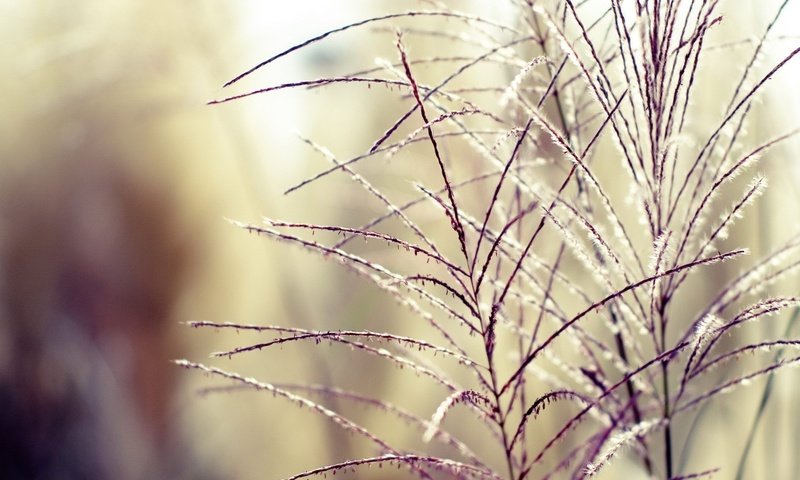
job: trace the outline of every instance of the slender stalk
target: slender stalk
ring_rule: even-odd
[[[662,369],[661,373],[662,379],[662,384],[664,395],[664,404],[663,417],[665,421],[664,436],[664,459],[667,480],[673,478],[673,445],[671,424],[670,399],[670,392],[668,375],[669,361],[668,359],[661,363]]]
[[[736,480],[742,480],[744,477],[745,469],[751,448],[754,442],[756,433],[763,417],[772,394],[774,382],[774,373],[771,373],[768,377],[761,396],[756,414],[751,427],[748,433],[747,438],[737,469]],[[783,334],[782,338],[788,338],[795,324],[800,316],[800,309],[795,309]],[[773,357],[772,363],[778,363],[782,358],[785,351],[779,350]]]

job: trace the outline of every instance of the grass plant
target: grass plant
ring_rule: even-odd
[[[767,188],[767,176],[757,173],[759,161],[800,132],[789,127],[757,139],[745,130],[771,80],[800,53],[771,35],[789,0],[783,1],[748,42],[722,43],[715,34],[736,2],[711,0],[508,0],[515,13],[502,21],[427,1],[421,9],[368,18],[323,33],[268,58],[227,82],[227,88],[297,52],[353,30],[393,45],[393,56],[360,71],[264,87],[213,101],[214,105],[287,90],[332,87],[358,89],[364,102],[374,95],[393,95],[404,107],[358,155],[341,160],[321,145],[302,139],[331,165],[287,190],[309,189],[333,175],[345,175],[373,201],[375,217],[358,225],[317,224],[265,219],[264,224],[233,223],[254,234],[333,260],[407,311],[407,320],[423,324],[424,337],[400,335],[391,324],[378,332],[342,326],[325,330],[272,325],[192,322],[193,327],[247,331],[253,340],[215,356],[233,357],[288,344],[341,344],[417,375],[418,390],[439,397],[439,407],[426,414],[413,413],[386,399],[329,385],[265,383],[216,366],[181,359],[178,364],[231,382],[221,390],[248,388],[266,391],[322,416],[373,445],[362,457],[298,473],[293,479],[397,465],[421,478],[541,479],[594,477],[623,457],[646,479],[742,478],[746,454],[739,466],[710,464],[689,472],[680,446],[692,443],[693,424],[712,402],[734,402],[746,384],[769,377],[753,427],[740,430],[748,451],[772,388],[773,372],[798,364],[800,341],[789,336],[770,337],[757,327],[765,322],[785,322],[800,303],[798,296],[777,293],[800,267],[800,235],[789,236],[776,251],[754,257],[731,230]],[[399,418],[424,441],[422,449],[395,444],[325,405],[330,398]],[[378,169],[410,168],[421,173],[401,196],[369,178]],[[458,409],[485,434],[479,445],[448,431],[448,419]],[[716,79],[719,92],[706,99],[709,81],[719,74],[715,66],[738,69],[738,75]],[[411,46],[436,43],[437,56],[417,56]],[[777,62],[762,63],[766,50],[781,52]]]

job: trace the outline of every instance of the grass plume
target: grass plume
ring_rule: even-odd
[[[379,26],[367,34],[391,44],[397,57],[357,71],[265,87],[209,102],[219,104],[290,89],[320,89],[334,84],[363,90],[362,96],[395,94],[404,107],[358,155],[341,160],[322,145],[302,139],[332,165],[291,187],[286,194],[314,187],[332,174],[343,174],[373,200],[374,218],[359,225],[327,225],[265,219],[265,226],[234,222],[247,231],[337,262],[402,306],[430,335],[418,338],[394,333],[350,328],[315,330],[286,326],[191,322],[192,327],[245,330],[258,339],[214,355],[227,358],[289,344],[340,344],[418,374],[418,390],[438,399],[435,411],[410,413],[388,401],[328,385],[280,387],[185,359],[177,364],[225,379],[233,385],[266,391],[322,415],[348,431],[370,440],[375,449],[360,457],[298,473],[297,478],[397,465],[422,478],[579,478],[605,474],[621,456],[647,477],[669,479],[709,478],[732,473],[730,466],[709,464],[690,472],[674,453],[698,432],[684,429],[705,411],[698,408],[765,376],[769,393],[774,371],[797,364],[800,357],[762,356],[756,361],[744,360],[762,352],[792,352],[800,342],[789,337],[751,339],[738,333],[773,316],[781,323],[800,302],[795,296],[765,294],[797,271],[799,236],[759,259],[728,233],[767,189],[767,176],[752,171],[762,159],[796,136],[797,128],[759,141],[743,133],[771,79],[796,59],[800,47],[779,53],[777,63],[761,67],[763,51],[781,46],[766,41],[788,2],[782,2],[767,26],[748,43],[708,47],[726,14],[719,0],[637,1],[576,0],[540,1],[509,0],[516,13],[502,21],[432,3],[434,9],[387,14],[344,25],[286,49],[234,77],[225,86],[341,32]],[[422,446],[437,440],[451,449],[426,452],[395,444],[303,395],[368,405],[421,431]],[[699,115],[701,90],[716,74],[707,56],[713,54],[743,68],[737,79],[721,80],[720,114],[707,128],[690,120]],[[365,164],[394,168],[397,162],[410,162],[420,172],[403,201],[371,179]],[[489,432],[479,443],[446,431],[449,416],[469,416]],[[420,39],[435,39],[443,49],[433,56],[416,56],[413,46]],[[440,30],[425,29],[423,20],[445,19]],[[473,88],[474,72],[495,72]],[[363,253],[356,240],[381,245]],[[710,292],[699,299],[691,293],[700,285]],[[734,45],[750,53],[724,56]],[[446,50],[450,44],[470,52],[456,55]],[[737,176],[752,178],[743,186]],[[393,31],[394,43],[382,36]]]

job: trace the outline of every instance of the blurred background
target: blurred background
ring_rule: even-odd
[[[200,395],[197,390],[214,382],[176,369],[168,360],[186,357],[203,361],[209,352],[237,347],[244,338],[231,333],[194,330],[180,323],[191,320],[295,325],[311,328],[368,325],[366,318],[380,306],[384,321],[401,314],[387,300],[331,263],[253,236],[227,223],[226,218],[259,223],[262,216],[345,225],[358,224],[377,210],[363,207],[363,196],[347,196],[343,178],[284,197],[282,191],[328,164],[294,136],[295,131],[314,139],[344,159],[364,151],[399,111],[396,92],[365,97],[361,89],[289,91],[213,107],[204,103],[231,93],[220,85],[266,57],[319,32],[362,17],[420,6],[415,2],[372,1],[271,3],[248,0],[106,1],[0,0],[0,106],[0,462],[0,477],[12,479],[276,478],[364,453],[363,445],[331,424],[284,401],[253,392]],[[441,399],[420,390],[382,366],[359,362],[360,382],[348,374],[356,354],[331,348],[290,347],[225,363],[225,367],[271,381],[369,385],[370,393],[400,396],[408,408],[428,417]],[[236,87],[236,91],[370,67],[377,54],[396,59],[391,32],[344,35],[284,59]],[[797,143],[781,148],[784,158],[763,164],[773,186],[759,208],[758,227],[741,233],[766,252],[798,226]],[[794,66],[777,78],[762,102],[773,113],[752,125],[752,130],[783,130],[798,123],[800,69]],[[746,2],[726,19],[725,30],[734,39],[761,32],[778,2]],[[797,382],[785,382],[769,420],[776,429],[791,411]],[[483,2],[462,2],[458,8],[502,19],[506,9]],[[793,5],[775,35],[797,35],[798,8]],[[384,170],[380,179],[388,189],[408,180]],[[358,411],[352,413],[366,426],[379,425],[380,418]],[[436,52],[436,46],[410,39],[416,53]],[[767,463],[765,441],[760,438],[755,466]],[[419,433],[391,433],[413,445]],[[794,427],[784,448],[800,445]],[[703,87],[713,94],[713,77]]]

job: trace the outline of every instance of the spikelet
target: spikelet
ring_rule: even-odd
[[[387,465],[395,465],[399,468],[404,466],[414,470],[419,474],[424,474],[422,478],[432,478],[424,472],[423,467],[447,472],[451,475],[460,478],[469,478],[495,480],[502,480],[502,478],[487,470],[452,460],[434,457],[409,454],[404,455],[394,454],[385,454],[379,457],[374,457],[351,460],[306,471],[287,478],[286,480],[298,480],[304,478],[319,476],[325,476],[329,473],[335,476],[337,472],[346,473],[355,473],[358,468],[376,465],[380,467]]]
[[[743,210],[763,194],[767,187],[767,179],[760,175],[754,178],[749,184],[743,197],[728,211],[720,215],[720,220],[718,225],[714,232],[709,236],[706,242],[709,246],[715,239],[725,240],[728,236],[728,230],[732,227],[736,220],[743,218]],[[704,250],[708,247],[704,246]]]
[[[671,255],[670,249],[672,245],[670,241],[672,235],[671,231],[667,230],[657,237],[654,241],[648,265],[648,269],[651,274],[658,274],[663,272],[665,265],[669,262]]]
[[[708,314],[699,321],[693,334],[692,342],[694,350],[699,350],[705,347],[711,340],[716,332],[725,324],[720,318],[712,314]]]
[[[470,403],[476,406],[483,406],[492,405],[491,401],[479,393],[471,390],[463,390],[454,392],[441,402],[439,406],[434,413],[432,417],[429,425],[423,436],[423,441],[427,443],[431,441],[439,429],[446,415],[451,408],[460,403]]]
[[[609,464],[618,453],[633,442],[637,438],[642,437],[647,435],[657,428],[664,424],[665,421],[658,419],[644,421],[614,435],[609,441],[604,451],[593,461],[585,467],[586,476],[591,477],[599,473],[602,468]]]
[[[507,107],[511,99],[519,94],[519,89],[525,79],[534,67],[549,61],[548,57],[542,56],[537,56],[523,66],[515,76],[509,85],[504,91],[499,100],[499,105],[502,107]]]

